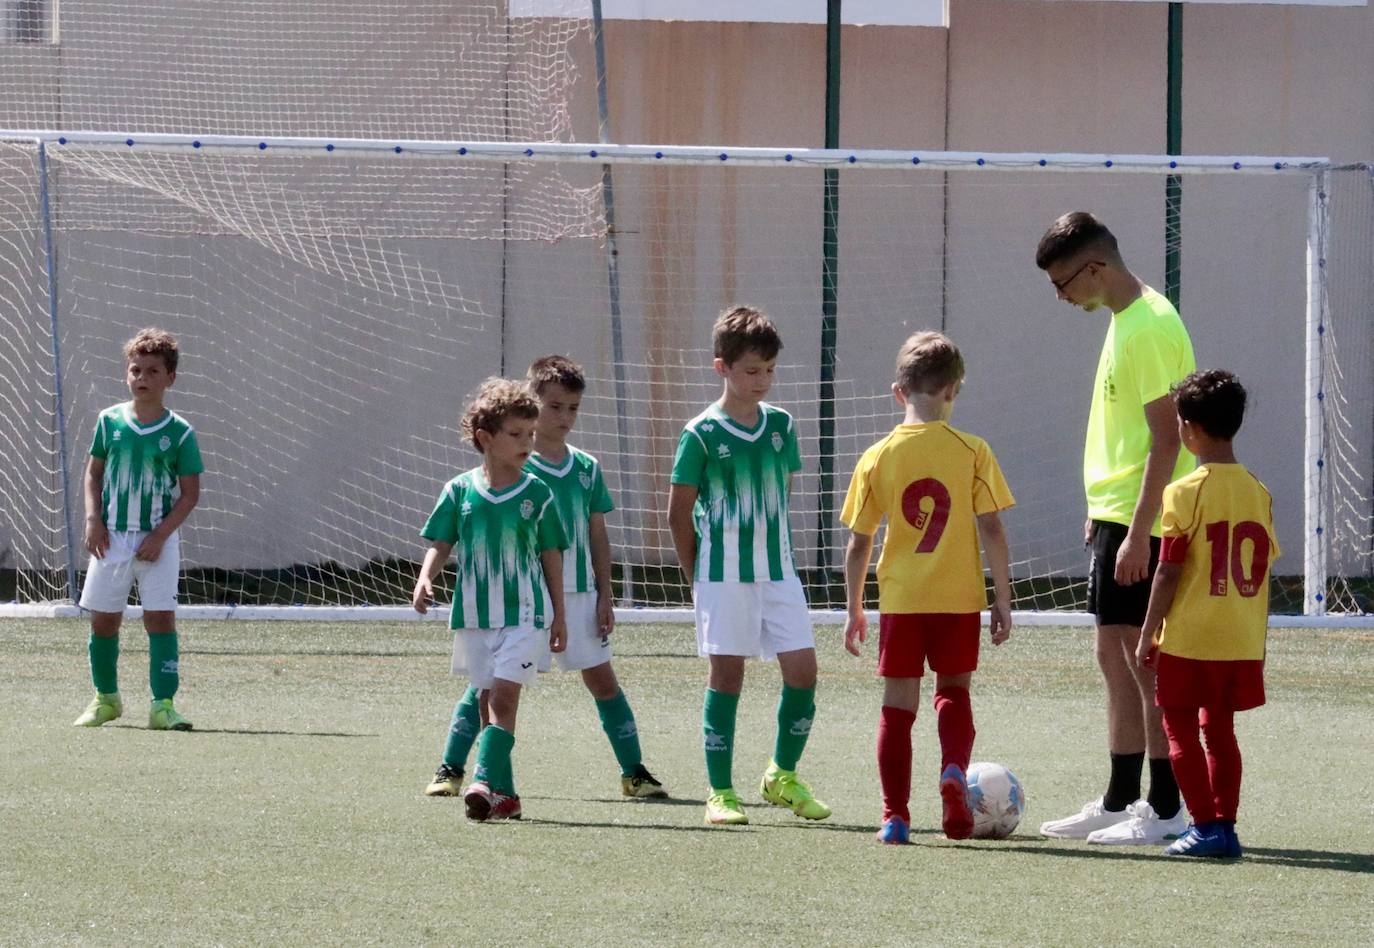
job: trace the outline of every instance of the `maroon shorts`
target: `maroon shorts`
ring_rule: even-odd
[[[976,671],[979,649],[980,613],[930,613],[880,614],[880,622],[878,675],[890,678],[922,678],[926,663],[936,673],[955,675]]]
[[[1241,712],[1265,704],[1263,660],[1206,660],[1186,658],[1160,653],[1156,663],[1156,705],[1163,708],[1214,708]]]

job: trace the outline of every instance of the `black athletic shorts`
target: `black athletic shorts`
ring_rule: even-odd
[[[1095,615],[1099,625],[1127,625],[1139,627],[1144,623],[1152,583],[1160,553],[1160,538],[1152,536],[1150,540],[1149,572],[1146,579],[1128,586],[1119,585],[1114,577],[1117,554],[1127,535],[1128,528],[1118,523],[1094,520],[1092,538],[1090,542],[1092,557],[1089,576],[1088,611]]]

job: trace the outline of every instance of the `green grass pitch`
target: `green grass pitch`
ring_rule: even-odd
[[[459,800],[423,798],[461,682],[448,676],[448,634],[440,624],[189,623],[183,625],[181,709],[199,728],[188,734],[146,731],[146,640],[137,624],[126,625],[120,673],[127,715],[102,730],[69,726],[89,698],[84,626],[77,621],[6,621],[0,629],[0,944],[746,944],[1371,944],[1374,932],[1374,636],[1367,632],[1274,631],[1270,637],[1267,707],[1237,717],[1245,768],[1240,833],[1249,853],[1236,865],[1167,862],[1151,849],[1093,847],[1038,838],[1039,821],[1069,813],[1101,790],[1105,769],[1102,697],[1087,629],[1021,628],[1002,649],[985,648],[973,695],[979,734],[974,757],[1007,763],[1028,789],[1029,814],[1013,839],[951,843],[938,834],[937,755],[928,697],[917,722],[912,847],[882,847],[873,841],[879,804],[874,745],[879,697],[872,653],[858,661],[842,652],[837,628],[819,628],[821,677],[816,724],[801,770],[835,811],[826,823],[806,824],[757,800],[755,784],[770,755],[778,680],[775,666],[751,664],[741,711],[735,767],[752,823],[740,830],[705,827],[699,725],[704,674],[689,626],[624,626],[615,633],[618,671],[638,718],[647,763],[675,795],[669,803],[623,801],[611,753],[578,676],[545,675],[521,704],[514,764],[527,815],[523,823],[469,825]]]

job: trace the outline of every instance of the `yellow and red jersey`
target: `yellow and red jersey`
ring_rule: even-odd
[[[987,604],[975,517],[1010,507],[1015,503],[993,452],[983,440],[939,422],[900,425],[863,454],[851,480],[840,519],[858,534],[873,535],[885,517],[887,525],[878,566],[880,610],[884,613],[960,613],[981,611]]]
[[[1162,652],[1184,658],[1211,660],[1263,660],[1269,607],[1270,565],[1281,555],[1272,520],[1272,500],[1265,486],[1240,463],[1206,464],[1167,486],[1163,497],[1161,561],[1180,564],[1182,572],[1175,597],[1164,622],[1159,644]]]

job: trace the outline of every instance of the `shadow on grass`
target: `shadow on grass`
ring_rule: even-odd
[[[1179,857],[1180,862],[1212,862],[1228,865],[1251,863],[1305,869],[1334,871],[1374,875],[1374,855],[1354,852],[1286,849],[1262,847],[1246,847],[1244,856],[1239,859],[1198,860]],[[1162,849],[1138,847],[1122,848],[1064,846],[1052,840],[1017,839],[1011,842],[990,841],[982,842],[974,841],[949,843],[947,848],[963,848],[970,849],[994,847],[999,851],[1028,853],[1047,856],[1125,861],[1158,861],[1168,858],[1162,855]]]
[[[177,732],[186,735],[215,734],[255,736],[273,736],[372,739],[380,737],[380,734],[372,734],[337,732],[304,732],[264,729],[250,729],[208,728],[197,727],[189,731]],[[106,725],[101,730],[120,732],[146,732],[151,729],[130,725]]]
[[[697,832],[711,833],[732,832],[742,833],[757,832],[756,828],[751,826],[711,826],[705,825],[689,826],[665,824],[625,823],[598,822],[592,821],[560,820],[526,816],[520,822],[531,825],[562,827],[577,829],[610,829],[629,830],[637,832],[644,831]]]

